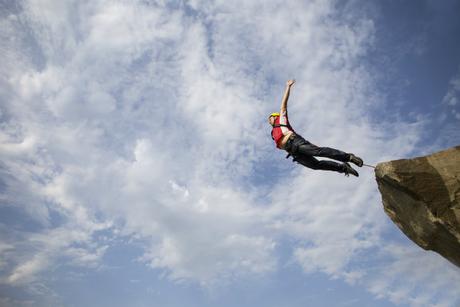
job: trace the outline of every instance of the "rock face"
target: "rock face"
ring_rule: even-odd
[[[453,263],[460,267],[460,145],[428,156],[411,159],[397,160],[378,164],[375,170],[376,178],[383,202],[385,212],[400,229],[413,241],[424,249],[435,251]]]

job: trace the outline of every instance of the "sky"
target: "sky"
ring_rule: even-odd
[[[361,168],[359,178],[304,168],[290,161],[272,142],[266,115],[278,111],[286,80],[296,78],[289,100],[290,121],[296,131],[314,144],[353,152],[370,164],[425,155],[460,144],[460,1],[445,0],[333,1],[225,1],[29,0],[19,1],[0,0],[0,306],[8,306],[267,306],[460,306],[460,269],[434,252],[425,251],[406,238],[384,213],[372,168]]]

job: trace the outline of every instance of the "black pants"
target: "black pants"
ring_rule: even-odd
[[[319,147],[309,142],[299,135],[293,135],[289,139],[284,148],[289,154],[293,156],[293,161],[315,170],[328,170],[343,173],[344,171],[344,166],[340,163],[324,160],[318,160],[313,156],[325,157],[343,162],[348,162],[350,158],[349,154],[339,150],[327,147]]]

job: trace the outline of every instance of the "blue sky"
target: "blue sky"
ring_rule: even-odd
[[[424,251],[407,239],[384,213],[372,170],[360,169],[360,178],[347,178],[340,174],[307,170],[285,159],[285,153],[274,148],[266,115],[278,110],[286,79],[296,78],[289,102],[290,120],[296,131],[315,144],[355,152],[371,164],[429,153],[460,144],[460,26],[458,1],[182,1],[41,1],[0,1],[1,74],[0,85],[0,306],[455,306],[459,305],[460,270],[438,255]]]

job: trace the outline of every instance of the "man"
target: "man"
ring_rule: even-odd
[[[289,96],[291,86],[295,83],[295,80],[287,80],[286,87],[281,106],[280,113],[271,113],[268,120],[272,128],[272,137],[276,144],[277,148],[287,151],[288,153],[287,157],[293,156],[293,161],[301,164],[309,168],[317,170],[328,170],[343,173],[347,176],[351,174],[358,177],[358,172],[350,166],[349,161],[360,167],[363,167],[363,160],[353,154],[344,152],[336,149],[325,147],[319,147],[307,141],[293,130],[289,122],[287,112],[287,103]],[[314,156],[325,157],[342,162],[342,163],[326,160],[318,160]]]

